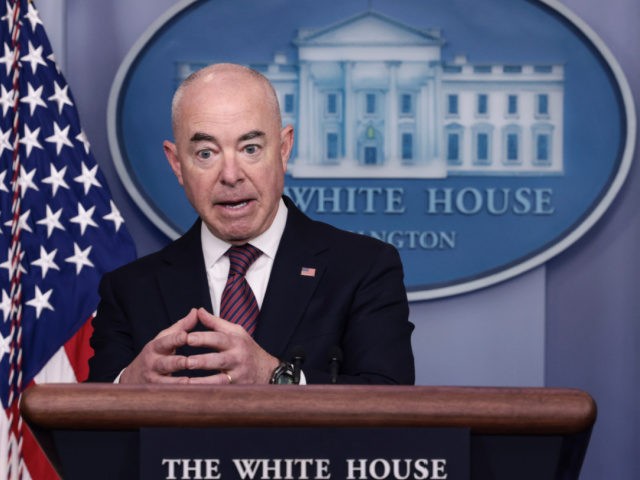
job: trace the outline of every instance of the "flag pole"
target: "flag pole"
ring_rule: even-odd
[[[6,13],[11,16],[11,36],[13,53],[12,72],[12,80],[14,100],[13,113],[12,132],[14,139],[11,184],[12,193],[10,257],[11,261],[10,274],[10,294],[11,302],[10,317],[11,323],[9,361],[10,365],[9,376],[9,422],[10,428],[9,432],[8,467],[9,478],[22,478],[23,463],[22,458],[22,419],[18,411],[19,400],[22,390],[22,305],[21,262],[23,254],[21,242],[21,230],[20,226],[21,204],[20,166],[19,143],[20,139],[19,126],[19,116],[20,88],[19,82],[20,70],[19,60],[20,56],[20,0],[11,0],[11,11]]]

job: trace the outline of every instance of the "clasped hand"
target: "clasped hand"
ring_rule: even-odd
[[[122,373],[119,383],[174,383],[183,384],[190,383],[227,384],[231,383],[252,384],[268,383],[272,372],[278,364],[278,360],[261,348],[242,327],[211,314],[202,308],[197,309],[193,308],[187,315],[149,341],[140,353]],[[176,349],[186,346],[210,348],[213,352],[188,356],[176,354]],[[182,370],[211,370],[213,375],[201,377],[172,376],[173,373]],[[192,331],[199,321],[206,327],[207,331]]]

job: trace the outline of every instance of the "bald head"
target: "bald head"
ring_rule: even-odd
[[[179,120],[182,104],[192,91],[207,88],[210,93],[209,101],[216,101],[216,96],[232,95],[255,94],[267,105],[278,125],[282,124],[279,105],[275,90],[267,78],[257,71],[241,65],[229,63],[222,63],[207,66],[189,75],[180,85],[174,95],[172,102],[172,127],[175,134]]]
[[[220,64],[207,67],[193,74],[182,83],[175,95],[172,106],[174,141],[164,140],[163,148],[170,165],[190,202],[212,234],[226,242],[239,245],[257,237],[268,229],[278,212],[284,187],[284,178],[293,144],[293,126],[282,126],[275,91],[266,78],[257,72],[242,66],[229,64]]]

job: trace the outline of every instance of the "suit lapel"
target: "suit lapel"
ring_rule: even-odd
[[[254,337],[259,344],[270,353],[278,355],[286,355],[285,349],[291,337],[301,320],[304,312],[326,268],[321,252],[327,248],[320,239],[312,235],[313,222],[305,216],[285,197],[288,210],[287,223],[275,259]]]
[[[158,272],[157,278],[168,317],[168,326],[186,315],[191,308],[203,307],[211,312],[212,310],[205,265],[201,246],[200,233],[201,220],[198,220],[185,235],[165,249],[163,253],[164,266]]]

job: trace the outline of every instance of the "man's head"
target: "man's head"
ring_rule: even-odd
[[[219,238],[234,244],[243,244],[262,233],[272,224],[284,186],[284,176],[293,143],[293,130],[291,126],[282,128],[277,97],[268,80],[257,72],[242,66],[230,64],[216,64],[190,75],[177,90],[172,105],[172,121],[175,143],[168,141],[163,142],[165,154],[188,199],[213,234]]]

